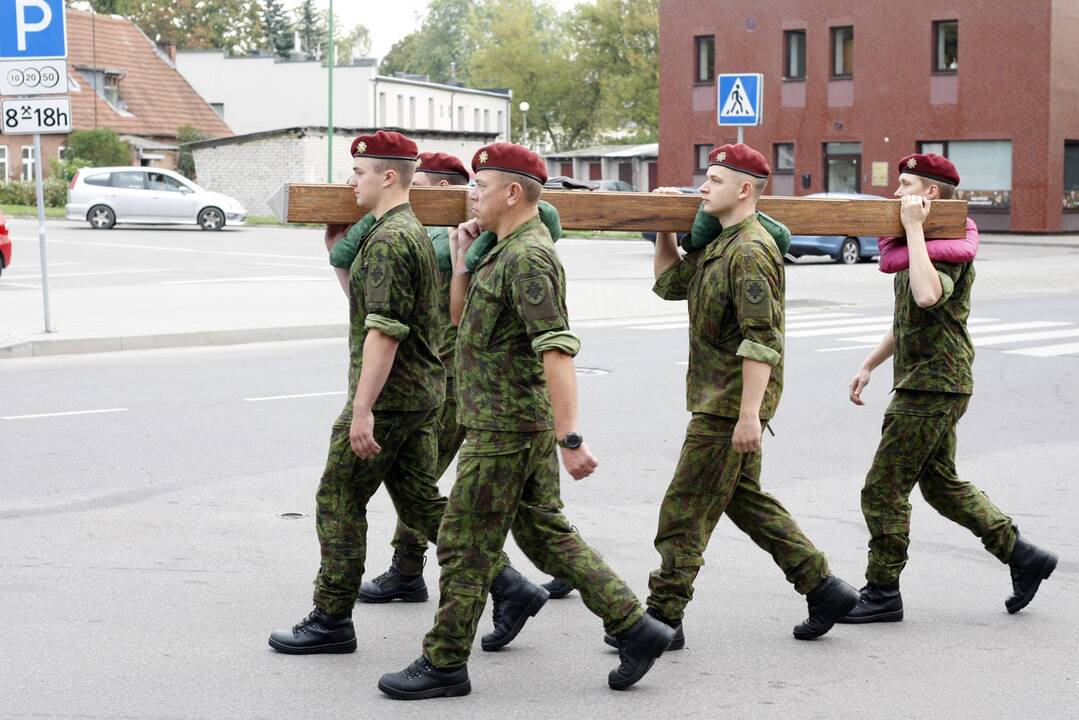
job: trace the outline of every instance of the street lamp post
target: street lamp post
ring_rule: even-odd
[[[522,138],[526,147],[531,147],[528,143],[527,120],[527,113],[530,108],[528,101],[523,101],[519,104],[519,108],[522,113],[523,125]]]

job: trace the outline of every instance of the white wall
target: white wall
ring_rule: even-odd
[[[284,128],[327,124],[328,98],[328,71],[318,62],[276,62],[271,58],[227,58],[222,51],[177,51],[176,69],[208,103],[224,105],[223,119],[237,135]],[[345,127],[362,127],[369,123],[369,94],[363,91],[376,72],[375,66],[335,66],[334,73],[334,125]]]
[[[223,104],[223,118],[236,135],[293,127],[327,125],[328,71],[318,62],[275,62],[273,58],[227,58],[222,51],[177,51],[176,69],[210,105]],[[335,66],[334,75],[334,125],[341,127],[396,127],[408,130],[434,130],[498,133],[498,141],[508,140],[512,100],[507,96],[403,79],[377,76],[375,66]]]

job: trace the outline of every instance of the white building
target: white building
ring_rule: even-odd
[[[327,69],[320,61],[281,61],[271,56],[229,57],[221,50],[179,50],[176,54],[176,69],[238,135],[290,128],[326,125],[329,93]],[[377,60],[363,57],[349,65],[335,66],[333,123],[342,127],[394,127],[409,130],[492,133],[500,141],[508,141],[512,93],[474,89],[412,79],[377,75]]]
[[[224,193],[237,198],[252,215],[270,215],[267,201],[283,182],[302,183],[323,183],[327,181],[328,140],[326,127],[317,125],[286,128],[193,143],[187,146],[193,151],[197,182],[207,189]],[[468,166],[473,155],[483,146],[495,141],[493,133],[418,129],[409,133],[423,151],[447,153],[458,157]],[[333,140],[333,182],[344,183],[351,173],[350,145],[356,135],[374,132],[370,127],[349,128],[336,127]]]

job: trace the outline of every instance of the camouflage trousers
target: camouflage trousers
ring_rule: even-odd
[[[965,527],[981,539],[986,550],[1005,563],[1010,559],[1017,533],[1012,520],[1004,514],[975,486],[958,478],[955,466],[956,427],[969,402],[969,395],[897,389],[885,415],[881,440],[861,493],[861,505],[870,534],[866,580],[878,584],[896,583],[907,561],[911,511],[908,497],[917,484],[925,500],[943,516]]]
[[[453,668],[467,662],[493,577],[491,570],[511,530],[521,550],[541,571],[563,579],[578,589],[587,608],[603,619],[605,631],[618,635],[639,620],[644,610],[630,588],[610,569],[599,554],[582,540],[561,512],[559,467],[554,432],[500,432],[469,429],[458,459],[457,478],[450,495],[439,534],[440,602],[434,625],[423,641],[423,654],[436,667]]]
[[[441,478],[457,453],[465,437],[465,428],[457,423],[457,405],[452,384],[452,379],[448,379],[446,399],[438,410],[437,451],[437,462],[434,470],[436,479]],[[399,569],[406,575],[419,575],[423,569],[423,558],[427,549],[427,540],[423,533],[407,526],[399,517],[391,544],[398,554]]]
[[[434,472],[437,452],[435,411],[380,411],[375,413],[374,437],[383,450],[373,458],[364,461],[354,454],[349,439],[350,409],[346,409],[332,427],[328,458],[316,496],[316,525],[321,551],[321,565],[315,580],[314,604],[326,612],[334,614],[350,612],[356,601],[366,559],[367,503],[380,485],[384,483],[399,516],[411,526],[419,528],[433,542],[436,538],[447,499],[439,493]]]
[[[650,574],[648,605],[670,620],[680,619],[693,594],[693,584],[701,566],[712,533],[724,513],[761,548],[768,552],[798,592],[806,595],[830,573],[825,555],[809,541],[784,507],[760,487],[761,453],[737,453],[732,446],[732,435],[737,420],[700,413],[693,413],[673,479],[661,504],[655,546],[661,556],[661,566]]]

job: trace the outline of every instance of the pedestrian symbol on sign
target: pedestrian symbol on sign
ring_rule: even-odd
[[[756,126],[762,123],[762,97],[763,75],[755,73],[741,73],[737,74],[717,74],[717,121],[720,126]]]
[[[740,117],[753,117],[756,113],[751,105],[744,87],[740,78],[737,78],[722,108],[721,114],[725,116]]]

